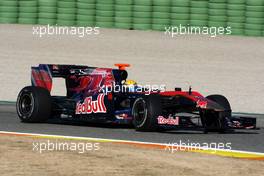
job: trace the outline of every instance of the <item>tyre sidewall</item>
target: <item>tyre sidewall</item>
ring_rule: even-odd
[[[161,105],[160,96],[158,95],[153,94],[153,95],[144,96],[140,98],[136,99],[133,105],[132,111],[133,117],[133,122],[135,126],[136,130],[143,131],[156,131],[158,128],[157,119],[160,114],[161,116]],[[136,120],[135,122],[134,109],[135,107],[137,102],[140,102],[138,101],[142,101],[144,102],[147,109],[146,110],[146,114],[144,120],[138,126],[137,124]]]
[[[232,112],[230,104],[227,98],[222,95],[210,95],[206,97],[206,98],[212,101],[213,101],[218,104],[224,108],[224,111],[218,112],[213,112],[215,113],[214,116],[216,117],[214,117],[216,121],[209,120],[211,121],[210,123],[212,124],[207,124],[206,127],[210,128],[214,128],[219,131],[223,132],[224,131],[228,128],[228,121],[231,117]],[[212,125],[213,123],[213,126],[209,126],[207,125]]]
[[[16,109],[17,107],[17,113],[22,122],[43,122],[47,120],[50,116],[51,112],[51,99],[49,91],[43,88],[29,86],[22,89],[19,94],[17,100]],[[21,113],[19,107],[20,109],[21,98],[26,94],[30,94],[32,99],[31,98],[32,104],[33,103],[31,112],[28,114],[23,114]]]

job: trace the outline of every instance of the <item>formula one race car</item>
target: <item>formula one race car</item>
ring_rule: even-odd
[[[227,99],[221,95],[212,95],[205,97],[190,88],[188,91],[182,91],[181,88],[177,88],[173,91],[167,91],[164,89],[151,88],[138,85],[135,81],[127,80],[128,74],[126,68],[130,64],[114,64],[119,68],[103,68],[75,65],[59,65],[41,64],[37,67],[32,67],[31,77],[32,85],[24,88],[20,91],[17,100],[17,113],[22,122],[44,122],[51,118],[62,118],[70,120],[84,121],[96,123],[127,124],[133,125],[137,131],[153,131],[171,129],[202,129],[205,133],[209,131],[224,132],[230,129],[256,129],[256,119],[248,117],[232,117],[231,107]],[[57,77],[65,79],[67,95],[63,96],[51,96],[52,80]]]

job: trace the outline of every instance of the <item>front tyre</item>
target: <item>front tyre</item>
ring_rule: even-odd
[[[17,99],[16,107],[17,113],[19,117],[22,122],[44,122],[50,117],[51,113],[51,97],[49,91],[46,89],[39,87],[28,86],[28,87],[23,88],[20,92]]]
[[[222,111],[217,112],[213,111],[208,111],[203,113],[203,124],[205,128],[205,133],[207,133],[209,131],[213,131],[224,132],[229,128],[228,125],[229,122],[231,117],[232,112],[230,104],[226,97],[225,97],[222,95],[210,95],[206,97],[206,98],[220,105],[224,110]]]
[[[208,99],[213,101],[217,103],[224,108],[225,112],[224,110],[225,115],[229,118],[231,117],[231,113],[232,113],[230,104],[228,100],[225,96],[221,95],[217,95],[217,94],[215,95],[210,95],[206,97]]]

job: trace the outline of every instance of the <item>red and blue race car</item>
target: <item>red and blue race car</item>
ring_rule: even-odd
[[[205,97],[198,92],[191,89],[182,92],[181,88],[176,88],[172,91],[167,91],[164,89],[154,89],[142,86],[131,80],[127,80],[128,74],[126,68],[130,64],[116,64],[117,68],[104,68],[76,65],[67,65],[41,64],[37,67],[32,67],[31,76],[32,85],[24,88],[19,93],[16,106],[18,115],[22,122],[44,122],[51,118],[66,118],[73,121],[83,121],[97,123],[124,124],[133,125],[137,131],[153,131],[171,129],[201,129],[206,133],[210,131],[224,132],[230,129],[256,129],[256,119],[248,117],[233,117],[230,105],[227,99],[221,95],[210,95]],[[63,96],[51,96],[52,83],[53,79],[59,77],[65,79],[67,95]]]

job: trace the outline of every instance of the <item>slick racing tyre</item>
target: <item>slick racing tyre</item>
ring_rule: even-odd
[[[229,116],[231,116],[231,107],[229,102],[226,97],[225,97],[222,95],[210,95],[206,97],[206,98],[215,102],[222,106],[225,110],[229,112]]]
[[[16,107],[17,113],[19,117],[22,122],[43,122],[47,120],[50,116],[51,112],[51,97],[49,91],[43,88],[37,87],[30,86],[23,88],[20,92],[17,99]]]
[[[221,95],[210,95],[206,97],[206,98],[213,101],[221,106],[224,110],[225,111],[218,111],[220,112],[212,111],[207,111],[203,113],[202,121],[204,128],[204,132],[206,133],[209,131],[225,132],[227,130],[228,126],[229,119],[231,118],[231,113],[232,113],[230,104],[229,103],[226,97],[225,97]]]
[[[133,105],[132,110],[133,122],[135,127],[137,131],[154,131],[158,130],[157,118],[161,113],[161,99],[159,95],[148,95],[150,96],[146,96],[136,99]]]

